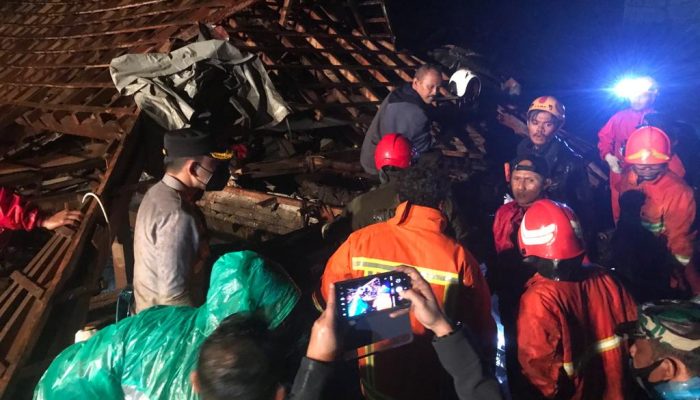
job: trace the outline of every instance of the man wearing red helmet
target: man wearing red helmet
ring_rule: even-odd
[[[624,373],[626,361],[625,349],[615,332],[616,325],[636,319],[636,307],[629,293],[600,267],[582,264],[585,252],[578,218],[568,206],[548,200],[538,200],[525,212],[518,236],[520,248],[526,263],[533,265],[537,272],[527,283],[527,288],[521,299],[518,320],[518,358],[524,374],[535,387],[547,398],[585,399],[624,399],[629,387]]]
[[[695,235],[691,228],[696,212],[696,205],[692,190],[685,181],[669,169],[669,162],[671,158],[671,146],[668,136],[658,128],[646,126],[635,130],[630,136],[627,142],[624,161],[631,166],[624,176],[618,187],[620,194],[633,190],[642,192],[646,198],[641,210],[642,222],[648,230],[665,239],[668,249],[681,265],[687,266],[693,254],[693,242]],[[619,210],[614,215],[616,222],[619,217]]]
[[[658,84],[651,77],[642,77],[637,79],[638,83],[645,86],[641,88],[639,92],[631,93],[629,98],[630,106],[613,115],[598,133],[598,148],[601,159],[607,163],[610,169],[609,182],[611,193],[611,202],[614,215],[619,215],[619,199],[620,193],[618,189],[623,176],[624,162],[624,148],[630,136],[635,129],[646,122],[646,116],[656,112],[653,107],[658,91]],[[671,162],[671,169],[682,177],[684,169],[682,162],[674,155]]]

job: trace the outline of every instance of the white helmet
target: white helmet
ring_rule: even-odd
[[[453,73],[449,82],[449,89],[451,93],[461,98],[464,98],[468,100],[474,100],[479,96],[481,89],[481,82],[478,76],[469,70],[464,68],[462,68]]]

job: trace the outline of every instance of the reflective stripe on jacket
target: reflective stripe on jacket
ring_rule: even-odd
[[[521,299],[518,321],[518,359],[526,377],[548,398],[559,396],[575,399],[624,399],[627,384],[625,380],[626,350],[615,335],[615,328],[619,323],[636,320],[636,305],[624,288],[597,266],[586,266],[581,270],[583,277],[575,282],[549,280],[537,273],[528,283],[528,287]]]
[[[642,221],[645,227],[655,234],[661,236],[666,239],[668,248],[678,261],[685,265],[689,262],[693,252],[693,241],[696,233],[691,230],[691,225],[695,219],[696,205],[692,189],[686,184],[684,180],[672,172],[668,171],[658,178],[652,181],[644,181],[637,184],[637,176],[633,171],[629,171],[621,182],[619,188],[621,194],[631,190],[641,191],[647,197],[641,211]],[[619,217],[619,213],[614,215],[616,222]]]
[[[428,207],[412,206],[402,203],[397,208],[396,215],[386,222],[372,225],[353,233],[328,261],[322,279],[322,295],[326,297],[329,283],[390,271],[397,265],[415,266],[430,283],[437,298],[442,301],[446,312],[454,321],[463,321],[481,340],[481,349],[487,348],[490,354],[495,343],[495,324],[491,316],[490,292],[476,260],[467,250],[441,232],[447,221],[440,211]],[[380,398],[415,399],[435,398],[440,386],[440,374],[441,368],[431,345],[431,335],[412,315],[411,322],[415,338],[413,343],[395,350],[377,354],[360,360],[361,372],[365,394],[369,399]],[[419,380],[411,381],[401,378],[418,376]]]

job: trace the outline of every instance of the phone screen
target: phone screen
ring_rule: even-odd
[[[339,313],[345,319],[357,318],[370,313],[398,308],[404,308],[410,305],[409,301],[400,299],[399,294],[411,287],[409,277],[402,272],[389,272],[370,276],[336,283],[336,294]]]

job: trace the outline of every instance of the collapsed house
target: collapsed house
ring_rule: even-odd
[[[194,0],[90,0],[20,0],[1,3],[0,46],[4,67],[0,72],[0,184],[17,190],[45,209],[81,208],[86,217],[77,229],[63,228],[51,235],[32,232],[17,239],[8,278],[0,292],[0,398],[26,398],[55,355],[72,342],[75,332],[89,323],[97,325],[113,322],[120,291],[129,284],[133,266],[132,229],[140,198],[162,173],[162,132],[171,126],[136,105],[142,99],[113,80],[113,60],[123,56],[151,53],[171,54],[204,40],[222,41],[260,61],[287,111],[278,123],[245,124],[233,133],[244,150],[234,178],[223,191],[207,193],[200,203],[210,229],[221,239],[259,242],[294,232],[318,222],[323,211],[338,214],[347,201],[370,188],[374,180],[363,172],[358,161],[363,135],[383,98],[395,87],[411,80],[413,71],[425,61],[395,47],[384,1]],[[462,127],[462,141],[444,150],[467,171],[485,169],[483,125],[473,123]],[[443,52],[435,59],[450,69],[459,67]],[[515,130],[522,129],[522,122],[513,117],[501,122]],[[498,90],[503,90],[497,74],[482,72]]]

